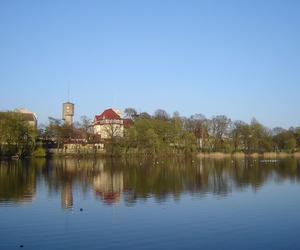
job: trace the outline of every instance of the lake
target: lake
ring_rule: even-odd
[[[192,159],[138,160],[87,160],[65,159],[16,161],[0,163],[0,249],[72,249],[300,249],[300,159],[289,158],[277,160],[247,159],[227,159]]]

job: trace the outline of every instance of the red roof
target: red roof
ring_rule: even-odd
[[[97,115],[95,116],[95,120],[99,121],[98,120],[108,119],[112,120],[121,119],[121,117],[112,109],[108,109],[104,111],[101,115]]]

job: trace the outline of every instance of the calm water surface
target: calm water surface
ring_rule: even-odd
[[[276,161],[248,160],[234,160],[229,159],[217,160],[161,160],[157,162],[92,160],[38,160],[23,162],[0,162],[0,249],[19,249],[21,244],[26,249],[177,249],[300,249],[300,161],[291,158]]]

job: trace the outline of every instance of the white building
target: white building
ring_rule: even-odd
[[[111,109],[112,108],[105,110],[102,114],[98,115],[96,115],[93,123],[92,126],[93,133],[100,136],[103,139],[109,139],[119,137],[123,137],[124,135],[124,128],[128,127],[128,126],[133,123],[131,119],[124,119],[121,117],[121,113],[119,110]]]

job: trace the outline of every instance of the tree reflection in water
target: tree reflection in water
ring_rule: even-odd
[[[70,210],[73,206],[73,188],[80,189],[85,196],[92,190],[94,197],[109,205],[117,203],[123,200],[127,206],[134,205],[137,200],[143,200],[153,197],[158,202],[163,202],[170,197],[179,200],[182,193],[188,193],[194,196],[203,196],[210,194],[221,196],[225,196],[235,191],[240,191],[249,187],[256,191],[263,185],[269,181],[281,182],[287,180],[299,182],[300,178],[300,161],[294,158],[281,159],[275,162],[263,162],[258,159],[226,159],[198,159],[194,160],[168,159],[157,161],[152,160],[142,161],[132,159],[128,161],[106,159],[88,160],[64,159],[19,161],[11,162],[1,162],[0,169],[0,204],[30,202],[35,198],[37,183],[44,180],[50,195],[61,194],[61,208]]]

